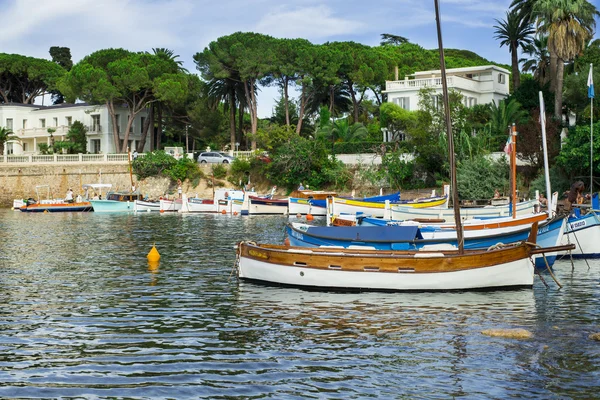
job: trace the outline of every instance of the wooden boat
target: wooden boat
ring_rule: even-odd
[[[456,250],[443,250],[425,249],[418,251],[381,251],[337,248],[304,248],[246,242],[240,242],[237,247],[238,257],[237,268],[238,276],[242,279],[273,284],[332,290],[359,290],[416,291],[482,289],[528,287],[533,285],[534,266],[531,260],[532,255],[552,251],[563,250],[564,246],[541,249],[536,247],[537,222],[526,241],[489,250],[466,250],[462,255]]]
[[[290,245],[300,247],[339,246],[346,248],[352,246],[361,246],[379,250],[416,250],[428,245],[437,244],[446,244],[458,247],[456,228],[443,228],[417,225],[363,226],[342,227],[338,226],[314,226],[301,223],[287,223],[286,228]],[[476,249],[487,248],[498,243],[512,243],[526,239],[532,227],[531,223],[517,226],[472,230],[464,231],[464,248],[469,249]],[[560,238],[564,231],[565,217],[558,217],[552,220],[540,223],[538,236],[545,246],[554,246],[561,243]]]
[[[134,211],[137,212],[151,212],[155,211],[156,212],[160,211],[160,202],[158,201],[153,201],[147,200],[139,199],[134,201]]]
[[[448,222],[454,222],[454,210],[444,207],[436,207],[420,208],[408,207],[404,205],[391,205],[391,215],[393,220],[406,220],[418,218],[421,219],[442,219]],[[460,208],[460,214],[462,219],[479,218],[491,218],[502,217],[511,215],[511,211],[510,206],[496,206],[476,207]],[[534,199],[517,203],[516,211],[517,215],[530,214],[534,212],[534,208],[538,201]]]
[[[382,202],[364,201],[334,197],[333,200],[333,209],[335,214],[357,214],[361,213],[370,215],[376,217],[384,217],[386,209],[386,203]],[[402,206],[409,209],[444,208],[448,198],[445,196],[441,196],[429,197],[406,201],[402,201],[395,206]]]
[[[259,214],[267,214],[282,215],[288,213],[288,202],[287,198],[283,199],[278,199],[266,197],[248,196],[248,213],[252,215]]]
[[[327,197],[322,198],[320,195],[319,198],[307,197],[293,197],[291,194],[288,200],[288,209],[290,215],[303,214],[309,214],[321,216],[327,215]],[[362,198],[347,198],[355,201],[383,203],[387,200],[394,203],[398,203],[401,202],[400,197],[400,192],[390,194],[374,196]],[[337,195],[333,195],[330,197],[334,197]],[[301,193],[305,194],[307,193],[303,192]]]
[[[160,206],[159,207],[159,212],[163,213],[164,212],[175,212],[179,211],[182,207],[183,202],[182,199],[177,198],[175,199],[160,199],[159,202]]]

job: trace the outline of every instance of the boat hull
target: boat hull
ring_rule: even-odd
[[[252,215],[257,214],[263,214],[284,215],[288,213],[288,199],[278,199],[256,198],[251,196],[249,199],[249,204],[248,213]]]
[[[92,204],[89,202],[77,202],[75,203],[62,203],[40,204],[36,204],[24,205],[18,209],[23,212],[86,212],[93,211]]]
[[[403,205],[393,205],[391,208],[391,215],[393,220],[426,219],[442,219],[448,222],[454,222],[454,213],[453,209],[442,207],[416,208],[407,207]],[[479,218],[492,218],[510,216],[510,206],[489,206],[478,208],[461,208],[460,213],[462,219]],[[529,214],[534,212],[535,200],[530,200],[517,204],[517,215]]]
[[[139,212],[156,212],[160,211],[160,203],[158,202],[153,202],[142,200],[135,200],[134,205],[134,211]]]
[[[384,217],[386,211],[385,208],[386,207],[385,202],[364,201],[340,198],[333,198],[333,214],[357,214],[361,213],[366,215],[370,215],[374,217]],[[447,202],[447,197],[444,196],[440,197],[419,199],[412,201],[402,202],[402,206],[409,209],[424,209],[432,207],[440,207]]]
[[[565,234],[562,240],[562,244],[576,244],[576,249],[572,250],[571,254],[573,258],[600,258],[600,217],[594,212],[578,217],[570,217],[565,230]]]
[[[98,212],[102,213],[107,212],[133,212],[135,203],[134,201],[125,201],[109,200],[104,199],[100,200],[89,200],[92,205],[94,212]]]
[[[290,197],[288,200],[288,209],[290,215],[303,214],[309,214],[319,216],[325,216],[327,213],[327,208],[315,205],[313,200],[310,199]]]
[[[241,243],[238,274],[240,278],[273,284],[297,286],[307,288],[346,290],[426,291],[437,291],[523,287],[532,287],[534,270],[526,245],[494,252],[483,252],[479,255],[463,256],[451,256],[437,252],[418,252],[404,256],[385,255],[345,252],[338,253],[289,248],[274,252],[264,250],[259,246],[245,246]]]

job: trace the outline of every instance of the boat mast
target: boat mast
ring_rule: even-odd
[[[131,190],[133,190],[134,185],[133,181],[132,172],[132,158],[130,148],[128,147],[127,149],[129,165],[130,178],[131,186]]]
[[[513,122],[511,132],[511,182],[512,213],[513,220],[515,219],[517,214],[517,209],[516,211],[517,204],[516,181],[516,137],[517,133],[516,130],[516,126]]]
[[[454,144],[451,121],[447,83],[444,52],[442,40],[440,16],[438,0],[434,0],[438,42],[440,61],[443,96],[448,146],[452,193],[452,200],[454,212],[458,244],[459,246],[459,253],[463,255],[464,249],[464,245],[462,223],[460,216],[459,202],[458,198],[457,183],[455,159]]]

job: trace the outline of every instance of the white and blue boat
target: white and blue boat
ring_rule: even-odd
[[[417,225],[395,226],[314,226],[298,223],[288,223],[286,229],[291,246],[308,247],[326,247],[361,248],[380,250],[417,250],[430,245],[443,245],[458,246],[455,229],[442,228],[429,226],[424,228]],[[484,249],[496,246],[500,243],[505,244],[526,240],[531,229],[531,225],[491,229],[470,230],[464,231],[464,249]],[[538,228],[538,245],[545,247],[555,246],[561,243],[566,223],[564,217],[558,217],[540,224]],[[550,253],[546,256],[549,266],[553,264],[557,255]],[[542,258],[536,260],[536,267],[545,267],[545,262]]]
[[[562,244],[576,244],[576,249],[571,252],[572,258],[600,258],[600,209],[598,197],[598,193],[593,193],[591,208],[587,213],[582,215],[577,207],[574,212],[568,219]]]

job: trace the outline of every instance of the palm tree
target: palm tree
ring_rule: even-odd
[[[528,117],[528,112],[522,109],[520,103],[514,99],[510,99],[510,101],[501,100],[498,105],[493,101],[489,112],[490,120],[490,125],[492,140],[492,146],[495,147],[500,148],[506,139],[509,127],[514,123],[518,124]]]
[[[534,3],[532,13],[536,18],[536,24],[539,32],[548,35],[548,47],[551,57],[551,74],[556,77],[555,90],[555,108],[554,112],[555,118],[560,118],[562,114],[562,99],[564,63],[572,60],[584,49],[587,42],[593,37],[595,26],[595,17],[600,16],[595,6],[585,0],[538,0]],[[552,74],[552,59],[555,54],[557,61],[556,75]]]
[[[513,90],[517,90],[520,85],[520,77],[518,51],[519,47],[524,48],[524,46],[533,42],[531,36],[535,31],[528,19],[524,18],[515,10],[507,11],[505,20],[495,20],[499,24],[494,26],[496,35],[495,38],[501,40],[500,47],[507,45],[511,54]]]
[[[183,63],[181,60],[177,60],[177,58],[181,57],[179,55],[175,55],[174,51],[166,48],[152,48],[153,54],[170,61],[173,61],[178,67],[179,72],[183,72],[188,73],[187,69],[183,68]]]
[[[4,154],[4,151],[5,143],[10,140],[14,140],[18,139],[11,130],[5,127],[0,127],[0,156]]]
[[[549,69],[550,63],[550,57],[547,44],[548,40],[548,37],[544,35],[537,35],[534,39],[532,43],[528,44],[523,47],[523,53],[529,56],[529,58],[523,57],[519,61],[522,65],[523,72],[532,72],[536,80],[543,86],[549,81],[550,77]]]

